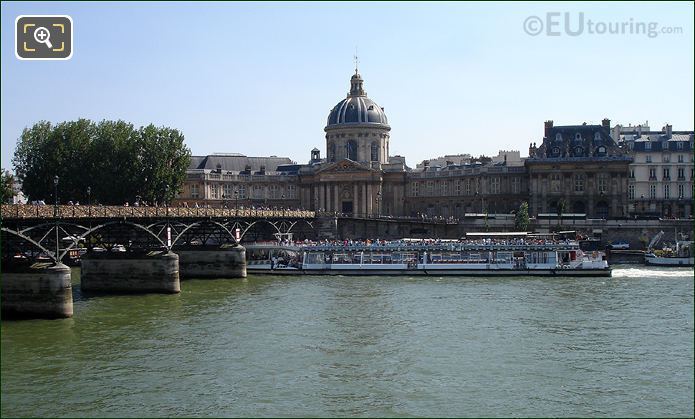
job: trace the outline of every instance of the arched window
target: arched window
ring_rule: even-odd
[[[561,133],[557,133],[555,139],[556,142],[562,142],[562,137]]]
[[[378,145],[379,144],[375,141],[371,143],[371,161],[379,161]]]
[[[349,159],[355,161],[357,161],[357,144],[355,140],[349,140],[346,145],[347,157]]]

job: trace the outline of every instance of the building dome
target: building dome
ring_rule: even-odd
[[[359,74],[355,73],[351,78],[351,88],[346,99],[344,99],[334,106],[328,117],[326,129],[333,128],[337,125],[348,124],[364,124],[371,125],[373,124],[388,127],[388,121],[382,108],[378,106],[375,102],[368,98],[363,88],[363,80]]]

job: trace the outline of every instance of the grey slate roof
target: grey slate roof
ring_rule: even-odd
[[[266,171],[276,171],[277,167],[281,165],[290,165],[295,163],[287,157],[250,157],[242,155],[209,155],[207,156],[192,156],[189,169],[203,169],[214,170],[218,169],[218,165],[221,170],[226,171],[240,172],[245,170],[247,165],[251,165],[251,170],[255,172],[260,170],[261,166],[265,166]]]

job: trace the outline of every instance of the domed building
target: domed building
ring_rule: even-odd
[[[363,80],[357,70],[350,80],[351,86],[347,97],[334,106],[328,117],[327,124],[324,130],[326,132],[327,160],[333,162],[343,159],[361,162],[377,162],[381,164],[388,164],[389,148],[389,135],[390,127],[383,108],[378,105],[368,97],[363,87]]]
[[[346,97],[336,104],[330,111],[325,128],[326,149],[327,155],[326,159],[321,159],[318,150],[313,150],[310,165],[299,170],[301,203],[316,210],[351,214],[358,216],[369,216],[377,214],[402,214],[406,167],[404,158],[395,157],[389,158],[390,127],[384,109],[368,97],[363,87],[364,81],[356,69],[350,80],[350,89]]]

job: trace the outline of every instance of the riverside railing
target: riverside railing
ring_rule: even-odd
[[[61,218],[160,218],[164,217],[195,218],[199,217],[212,218],[286,218],[291,219],[316,217],[314,211],[300,210],[272,210],[250,209],[218,208],[157,207],[114,206],[64,205],[55,206],[49,205],[4,204],[0,206],[0,216],[4,219],[19,219],[40,218],[44,219]]]

